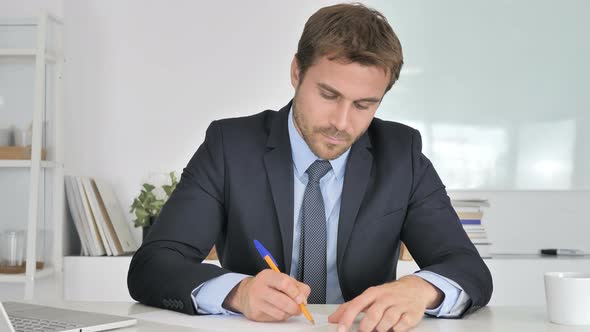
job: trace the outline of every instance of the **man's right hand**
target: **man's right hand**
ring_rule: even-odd
[[[243,280],[230,291],[223,304],[226,309],[244,314],[246,318],[255,321],[269,322],[276,321],[283,321],[293,316],[301,315],[299,303],[307,303],[307,299],[311,291],[309,286],[285,274],[274,271],[266,268],[254,277],[249,277]]]

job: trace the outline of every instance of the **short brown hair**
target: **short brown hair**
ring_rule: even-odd
[[[403,58],[401,44],[387,20],[380,12],[358,3],[351,4],[340,4],[321,8],[309,18],[305,25],[303,32],[298,44],[298,49],[295,56],[298,62],[301,81],[307,69],[320,57],[328,55],[330,60],[341,60],[353,62],[364,65],[377,66],[382,68],[390,73],[390,82],[385,91],[389,90],[398,79],[403,63]]]

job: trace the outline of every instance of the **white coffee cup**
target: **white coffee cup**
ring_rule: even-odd
[[[590,273],[570,272],[547,272],[544,276],[547,307],[549,319],[552,322],[565,325],[590,325]]]

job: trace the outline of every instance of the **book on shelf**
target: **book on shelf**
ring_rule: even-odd
[[[90,237],[89,237],[93,251],[94,256],[101,256],[106,254],[105,248],[100,236],[97,225],[89,205],[88,199],[83,187],[81,178],[76,176],[75,180],[76,186],[80,200],[82,209],[82,213],[85,221],[88,226]]]
[[[492,244],[486,239],[485,239],[481,241],[474,241],[472,242],[475,247],[482,246],[491,246]]]
[[[453,207],[457,214],[458,215],[465,213],[478,213],[482,212],[482,207],[469,207],[457,206],[453,206]]]
[[[131,252],[136,249],[125,250],[122,245],[108,212],[104,204],[104,201],[101,196],[95,181],[90,179],[92,185],[92,189],[97,198],[98,210],[102,217],[101,219],[104,224],[105,229],[109,245],[110,246],[114,256],[125,254],[127,252]],[[127,236],[131,237],[129,232],[125,233],[121,232],[121,236]]]
[[[73,192],[72,177],[67,176],[64,180],[65,180],[66,199],[73,222],[76,230],[80,239],[82,252],[82,256],[87,256],[91,254],[87,245],[88,240],[85,228],[83,224],[82,218],[80,213],[78,210],[78,206]]]
[[[113,226],[115,232],[117,236],[122,249],[124,253],[129,253],[137,250],[138,246],[130,231],[125,213],[118,201],[113,190],[109,184],[103,180],[95,179],[95,183],[101,198],[102,203],[107,213],[108,218]]]
[[[66,197],[70,213],[81,243],[82,255],[97,256],[107,255],[112,256],[122,255],[137,250],[137,246],[131,234],[122,208],[116,199],[109,185],[103,181],[96,181],[89,177],[65,176]]]
[[[487,238],[487,234],[484,232],[467,232],[468,237],[471,239],[478,239]]]
[[[92,186],[89,178],[85,177],[79,178],[83,189],[94,221],[99,234],[102,246],[103,246],[107,256],[112,256],[113,254],[110,244],[107,239],[106,232],[106,226],[101,212],[98,207],[98,203],[93,191]]]
[[[486,199],[475,198],[473,199],[452,199],[451,203],[456,212],[461,224],[469,239],[475,246],[482,258],[490,258],[490,248],[492,244],[488,238],[485,226],[482,222],[484,213],[483,208],[491,206]]]
[[[462,225],[481,225],[481,219],[460,219]]]
[[[457,211],[457,216],[458,214],[459,219],[464,220],[481,220],[483,217],[483,212],[481,211],[473,212]]]
[[[485,227],[481,224],[475,224],[477,225],[469,224],[463,224],[463,229],[467,232],[476,232],[480,231],[481,232],[485,232]]]
[[[475,247],[482,258],[490,258],[492,257],[490,252],[491,244],[492,243],[477,243],[479,244],[474,244]]]
[[[117,256],[123,254],[120,244],[116,243],[115,238],[114,230],[106,212],[102,206],[102,201],[96,188],[94,181],[88,177],[83,177],[82,182],[91,207],[92,213],[95,217],[95,221],[98,227],[104,247],[108,256]]]
[[[470,207],[473,208],[489,207],[490,205],[488,200],[486,199],[451,199],[451,203],[453,207],[468,208]]]
[[[82,254],[93,256],[101,255],[97,250],[92,237],[91,231],[83,205],[78,185],[77,179],[74,177],[65,176],[67,203],[68,201],[68,206],[78,233],[81,242],[82,250]]]

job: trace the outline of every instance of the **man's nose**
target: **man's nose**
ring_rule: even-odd
[[[348,103],[344,102],[340,102],[332,115],[331,124],[334,127],[339,131],[345,131],[348,125],[348,121],[349,115],[352,110],[352,103]]]

